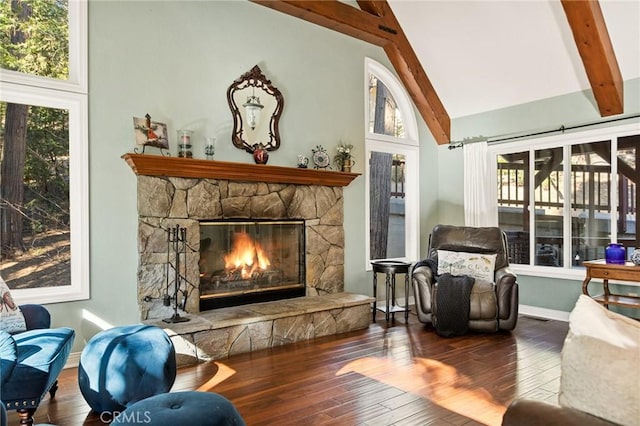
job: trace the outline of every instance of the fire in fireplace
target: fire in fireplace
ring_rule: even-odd
[[[305,272],[304,221],[294,220],[277,220],[226,221],[205,221],[200,223],[200,258],[199,262],[200,282],[200,311],[223,307],[303,296],[305,295]]]

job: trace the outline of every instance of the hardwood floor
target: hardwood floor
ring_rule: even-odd
[[[397,315],[395,323],[386,324],[381,313],[376,322],[364,330],[252,353],[180,369],[172,391],[195,390],[217,392],[230,399],[236,406],[248,425],[437,425],[499,425],[505,409],[514,398],[524,397],[556,402],[559,385],[560,350],[568,328],[568,323],[522,317],[512,333],[475,334],[449,339],[438,337],[432,328],[418,322],[414,314],[406,325],[402,314]],[[80,392],[77,383],[77,369],[66,369],[59,378],[60,388],[54,401],[45,400],[36,412],[35,422],[65,426],[105,424],[97,413],[91,413]],[[18,425],[16,412],[9,412],[9,425]]]

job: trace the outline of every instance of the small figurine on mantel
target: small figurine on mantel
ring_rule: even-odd
[[[153,122],[150,115],[146,114],[144,118],[134,117],[134,127],[136,144],[142,146],[142,151],[139,152],[138,148],[133,149],[135,153],[140,153],[144,154],[147,146],[150,146],[160,148],[162,155],[166,156],[170,155],[169,152],[163,152],[169,149],[169,145],[167,135],[167,126],[165,123]]]

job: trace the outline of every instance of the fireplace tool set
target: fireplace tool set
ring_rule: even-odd
[[[186,228],[178,225],[167,230],[167,247],[166,280],[165,294],[163,302],[165,306],[170,306],[172,299],[174,303],[173,307],[174,312],[171,317],[163,319],[163,322],[170,323],[176,323],[189,321],[190,319],[182,316],[178,313],[179,299],[179,293],[182,293],[183,297],[180,306],[184,312],[187,298],[187,290],[182,288],[182,282],[186,285],[190,284],[186,278],[186,251],[187,247],[186,238]],[[169,295],[170,276],[173,269],[173,288],[173,296]],[[171,255],[175,256],[172,263],[171,259]]]

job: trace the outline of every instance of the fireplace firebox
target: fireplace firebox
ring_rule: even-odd
[[[305,225],[303,220],[249,220],[237,221],[222,220],[200,222],[200,256],[199,261],[200,283],[200,311],[232,306],[304,296],[305,292]]]

